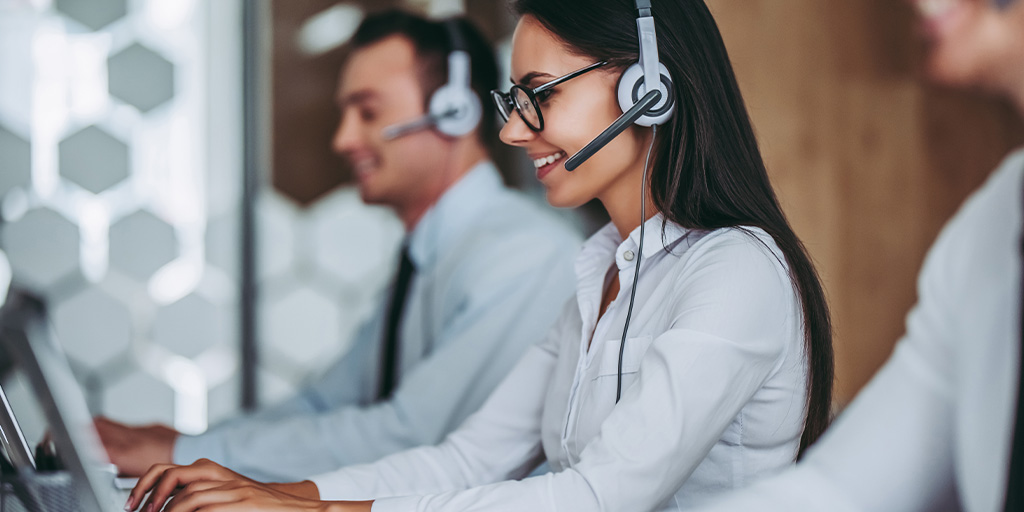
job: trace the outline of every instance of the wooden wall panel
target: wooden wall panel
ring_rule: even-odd
[[[836,328],[837,398],[840,406],[848,401],[887,358],[904,329],[904,317],[916,298],[915,280],[925,254],[943,224],[1010,149],[1024,142],[1024,128],[1007,104],[929,85],[920,75],[922,48],[915,35],[914,15],[907,3],[888,0],[825,2],[818,0],[745,0],[741,2],[710,1],[727,44],[771,173],[783,205],[818,265],[830,299]]]

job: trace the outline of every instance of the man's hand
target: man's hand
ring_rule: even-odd
[[[128,476],[141,476],[154,464],[168,464],[172,462],[174,442],[180,433],[163,425],[153,425],[137,427],[131,427],[99,416],[94,422],[96,429],[112,463],[117,466],[121,474]]]

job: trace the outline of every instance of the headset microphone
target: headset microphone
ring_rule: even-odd
[[[383,139],[388,141],[396,139],[406,135],[434,127],[437,122],[435,118],[428,114],[416,120],[389,126],[383,130],[382,135]]]
[[[567,160],[565,164],[566,171],[572,171],[611,141],[641,116],[648,112],[653,106],[661,100],[662,96],[661,91],[653,90],[646,94],[631,108],[624,113],[614,122],[581,150]]]
[[[630,125],[635,124],[647,127],[662,124],[674,114],[675,103],[672,91],[672,82],[668,69],[660,63],[654,19],[651,8],[651,0],[636,0],[637,16],[636,21],[639,39],[640,55],[639,61],[625,70],[619,80],[617,88],[617,96],[620,107],[624,113],[611,125],[580,151],[566,161],[565,168],[571,172],[596,153]]]
[[[451,137],[459,137],[469,134],[475,130],[482,116],[482,109],[480,100],[471,87],[470,55],[456,20],[450,19],[443,22],[448,33],[451,50],[448,56],[448,82],[432,94],[426,115],[412,121],[397,124],[384,128],[382,135],[385,140],[392,140],[408,134],[427,129],[434,129],[444,135]]]

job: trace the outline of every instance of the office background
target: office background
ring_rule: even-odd
[[[389,278],[402,230],[386,210],[361,205],[344,165],[327,146],[338,116],[332,97],[345,40],[367,10],[399,5],[437,16],[466,11],[496,43],[504,65],[514,21],[503,3],[490,0],[333,1],[321,0],[0,0],[0,281],[8,273],[49,299],[54,326],[94,411],[129,423],[164,422],[186,432],[199,432],[240,409],[281,399],[344,353],[356,324],[373,308]],[[839,408],[847,402],[883,362],[903,329],[903,317],[915,299],[914,281],[925,252],[946,219],[1010,149],[1024,142],[1024,129],[1007,105],[929,86],[923,78],[911,7],[891,0],[824,2],[817,0],[709,0],[725,37],[782,204],[819,266],[835,318]],[[542,200],[529,163],[512,150],[499,155],[507,180]],[[43,429],[17,373],[4,382],[30,433]],[[566,216],[586,233],[602,216],[592,209]],[[243,237],[246,211],[252,213],[252,238]]]

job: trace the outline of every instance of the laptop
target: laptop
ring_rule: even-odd
[[[48,323],[44,303],[25,291],[12,286],[0,312],[0,343],[26,377],[47,421],[50,435],[60,459],[71,478],[75,497],[81,512],[102,512],[123,511],[122,500],[114,486],[115,474],[96,432],[82,392]],[[1,388],[2,403],[0,410],[0,440],[11,463],[19,473],[33,474],[37,463]]]

